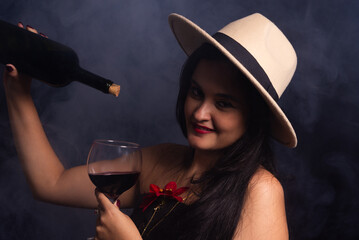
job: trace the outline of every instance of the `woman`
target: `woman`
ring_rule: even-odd
[[[169,20],[171,28],[184,51],[190,56],[184,66],[181,78],[177,106],[177,118],[184,134],[188,140],[189,146],[163,144],[143,149],[143,165],[140,179],[135,186],[120,196],[119,201],[121,208],[135,207],[132,219],[124,214],[101,193],[97,192],[88,177],[85,165],[65,170],[47,140],[30,95],[30,78],[17,73],[15,66],[8,64],[3,77],[13,133],[19,157],[30,185],[36,198],[58,204],[99,209],[95,239],[288,239],[283,190],[275,175],[275,169],[269,141],[270,136],[289,147],[295,147],[297,142],[295,133],[290,123],[276,102],[290,82],[296,68],[296,55],[290,43],[276,26],[260,14],[254,14],[230,23],[212,37],[186,18],[176,14],[171,14]]]

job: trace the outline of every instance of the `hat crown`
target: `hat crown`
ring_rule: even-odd
[[[256,13],[230,23],[221,29],[220,32],[230,37],[244,47],[256,60],[266,73],[278,95],[280,97],[290,82],[296,69],[297,61],[296,52],[288,40],[278,27],[268,19],[259,13]]]

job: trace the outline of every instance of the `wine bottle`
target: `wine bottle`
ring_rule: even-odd
[[[1,20],[0,21],[0,62],[4,64],[13,64],[17,68],[19,72],[30,76],[46,83],[52,86],[58,87],[62,87],[67,85],[73,81],[78,81],[101,91],[105,93],[109,93],[118,96],[120,90],[120,86],[115,84],[110,80],[103,78],[80,67],[78,57],[74,50],[64,45],[24,29]]]

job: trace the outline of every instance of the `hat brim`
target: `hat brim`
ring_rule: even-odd
[[[210,43],[223,53],[235,66],[237,66],[259,92],[269,107],[272,113],[271,116],[271,134],[274,139],[288,147],[294,148],[297,144],[297,139],[296,134],[290,122],[275,100],[274,100],[251,73],[227,50],[216,40],[209,34],[194,23],[188,19],[178,14],[172,13],[169,17],[169,24],[178,42],[185,53],[189,56],[204,43]]]

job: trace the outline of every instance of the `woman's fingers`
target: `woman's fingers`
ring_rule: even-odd
[[[104,194],[100,192],[96,188],[95,193],[96,197],[99,204],[99,210],[100,214],[98,216],[96,224],[96,239],[102,240],[113,239],[142,239],[138,230],[136,226],[132,220],[126,215],[119,210],[117,206],[110,201]]]
[[[26,28],[28,31],[38,34],[38,31],[29,25],[27,25]]]
[[[7,79],[13,78],[13,75],[15,74],[16,76],[16,72],[14,73],[13,72],[17,70],[16,69],[12,64],[6,64],[5,66],[5,70],[3,72],[3,82],[6,87],[7,85],[9,80]]]
[[[18,77],[18,72],[15,66],[11,64],[6,64],[5,66],[6,72],[3,73],[6,74],[11,77],[14,78]]]
[[[44,35],[46,34],[40,33],[38,34],[41,35],[43,37],[48,38],[48,36]]]
[[[43,37],[48,38],[48,36],[44,35],[46,34],[40,33],[38,32],[37,29],[34,28],[29,25],[27,25],[26,28],[27,30],[40,35]],[[25,28],[22,22],[18,22],[17,26],[24,29]]]
[[[99,210],[102,211],[108,210],[114,207],[113,203],[102,193],[96,189],[95,188],[95,193],[97,200],[99,204]]]
[[[23,81],[28,82],[31,80],[31,77],[30,77],[26,75],[22,75],[22,74],[18,72],[17,68],[12,64],[6,64],[5,67],[6,71],[4,71],[4,76],[8,77],[6,78],[19,79],[23,79]]]
[[[7,64],[6,67],[7,72],[10,73],[13,71],[14,71],[14,69],[11,64]]]
[[[7,64],[5,65],[5,69],[3,72],[3,82],[4,86],[7,91],[7,96],[17,96],[22,95],[20,94],[26,95],[30,94],[31,78],[30,76],[20,74],[15,66],[11,64]]]

